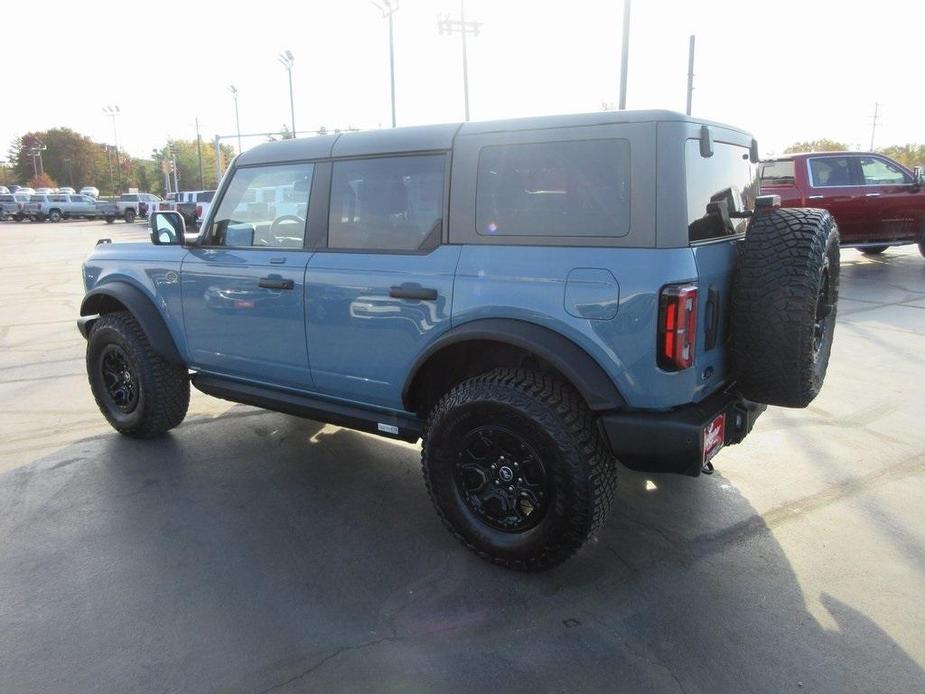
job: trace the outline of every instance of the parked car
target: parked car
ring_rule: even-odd
[[[57,188],[55,192],[59,193],[68,194],[76,194],[75,188],[70,187],[66,186]]]
[[[918,244],[920,252],[925,256],[925,184],[921,167],[911,171],[884,155],[864,152],[795,153],[765,161],[760,165],[761,193],[780,195],[784,207],[814,207],[828,210],[837,220],[843,247],[854,247],[869,255],[881,254],[890,246]]]
[[[187,413],[190,383],[207,394],[409,441],[423,437],[422,462],[426,487],[444,524],[467,548],[498,564],[522,570],[546,569],[567,559],[599,529],[616,495],[617,460],[636,469],[692,475],[711,470],[718,450],[744,440],[766,404],[804,408],[822,387],[832,343],[838,295],[839,246],[835,222],[825,210],[779,209],[776,196],[757,197],[757,144],[748,132],[664,111],[622,111],[340,134],[262,144],[236,157],[198,233],[189,233],[179,212],[154,212],[149,222],[153,249],[127,243],[98,245],[86,260],[79,329],[88,340],[86,359],[91,390],[103,414],[119,433],[150,438],[179,425]],[[287,208],[258,200],[268,188],[278,188]]]
[[[40,187],[35,190],[35,194],[53,194],[57,192],[56,188],[46,187]]]
[[[198,226],[208,213],[215,191],[179,191],[167,195],[165,200],[159,203],[157,209],[161,211],[177,211],[183,216],[187,226],[194,228]]]
[[[66,195],[62,194],[44,195],[31,195],[28,203],[24,205],[23,214],[37,222],[47,221],[56,222],[70,218],[85,218],[90,219],[116,217],[108,206],[100,206],[98,201],[88,195]]]
[[[23,209],[26,202],[28,202],[30,196],[26,194],[15,193],[9,194],[0,194],[0,219],[4,220],[9,219],[19,222],[26,218]]]
[[[100,192],[98,188],[91,186],[86,186],[81,188],[79,192],[81,194],[88,195],[95,198],[98,198]]]
[[[9,194],[10,192],[10,190],[5,186],[0,186],[0,194]]]
[[[153,211],[161,200],[159,196],[148,193],[126,193],[120,195],[117,202],[119,212],[118,216],[123,218],[127,223],[133,223],[136,217],[147,218],[149,211]]]
[[[29,187],[26,187],[15,185],[12,188],[12,193],[30,194],[30,195],[35,193],[35,190]]]

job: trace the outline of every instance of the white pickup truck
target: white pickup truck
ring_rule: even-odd
[[[127,222],[132,224],[136,217],[147,218],[148,214],[156,210],[161,198],[156,195],[148,193],[139,193],[127,193],[121,194],[116,202],[118,209],[118,216],[122,218]]]
[[[208,212],[215,193],[215,191],[180,191],[173,193],[168,193],[165,200],[158,203],[157,210],[164,211],[177,211],[184,217],[185,224],[191,228],[197,228]]]

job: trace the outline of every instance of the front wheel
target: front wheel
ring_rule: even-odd
[[[124,219],[126,223],[134,223],[136,215],[135,211],[132,209],[127,209],[124,214]]]
[[[108,216],[105,218],[105,222],[108,224],[113,224],[115,220],[115,217],[113,216]]]
[[[94,325],[88,341],[86,359],[89,383],[99,408],[114,429],[125,435],[137,438],[153,438],[180,424],[185,417],[188,408],[190,393],[189,376],[185,367],[167,362],[154,351],[140,327],[129,312],[117,312],[103,315]]]
[[[62,213],[57,210],[52,210],[49,212],[48,219],[53,223],[57,223],[61,221],[62,217]]]
[[[505,567],[528,571],[545,570],[568,559],[602,526],[615,495],[616,466],[583,399],[571,386],[548,374],[520,369],[500,368],[462,382],[443,397],[428,418],[421,454],[425,483],[440,518],[458,540],[481,557]]]

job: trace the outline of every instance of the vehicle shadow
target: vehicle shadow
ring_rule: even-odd
[[[238,405],[221,418],[188,422],[164,438],[143,443],[112,434],[86,440],[0,477],[0,545],[0,690],[367,691],[756,691],[922,691],[925,673],[874,621],[830,595],[817,596],[837,627],[823,625],[812,615],[786,556],[758,513],[719,473],[709,478],[651,477],[622,469],[615,511],[601,534],[563,567],[538,575],[501,570],[467,553],[439,524],[421,483],[418,448]]]

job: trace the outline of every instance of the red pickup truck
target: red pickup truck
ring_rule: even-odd
[[[764,161],[760,165],[760,193],[780,195],[782,207],[811,207],[828,209],[838,223],[842,247],[855,247],[867,254],[880,254],[890,246],[918,243],[921,254],[925,257],[925,188],[921,166],[911,171],[885,156],[874,153],[846,152],[792,154]]]

